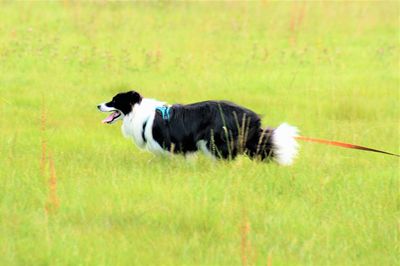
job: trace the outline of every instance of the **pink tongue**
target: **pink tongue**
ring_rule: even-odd
[[[113,113],[103,120],[102,119],[102,123],[107,123],[112,121],[117,114],[117,112],[115,112]]]

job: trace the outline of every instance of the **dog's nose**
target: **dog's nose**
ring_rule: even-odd
[[[101,105],[97,105],[97,107],[100,111],[101,109]]]

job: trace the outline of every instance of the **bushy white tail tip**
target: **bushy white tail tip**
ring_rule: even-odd
[[[272,138],[273,150],[273,158],[278,164],[283,165],[288,165],[292,164],[298,152],[298,144],[295,138],[298,134],[298,129],[286,123],[283,123],[277,127],[273,132]]]

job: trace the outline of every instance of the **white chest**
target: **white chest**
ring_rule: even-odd
[[[124,136],[133,140],[136,145],[140,148],[149,150],[151,152],[158,154],[162,153],[166,153],[157,142],[153,139],[152,130],[154,120],[155,112],[155,108],[164,104],[164,102],[160,102],[155,100],[149,99],[143,99],[141,103],[138,105],[133,106],[131,113],[124,117],[123,122],[121,129]]]

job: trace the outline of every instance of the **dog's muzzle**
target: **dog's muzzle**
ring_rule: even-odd
[[[111,124],[115,122],[120,118],[122,118],[122,112],[113,107],[110,107],[108,106],[104,103],[101,104],[96,107],[102,112],[112,112],[110,115],[103,120],[102,119],[102,123],[106,123]]]

